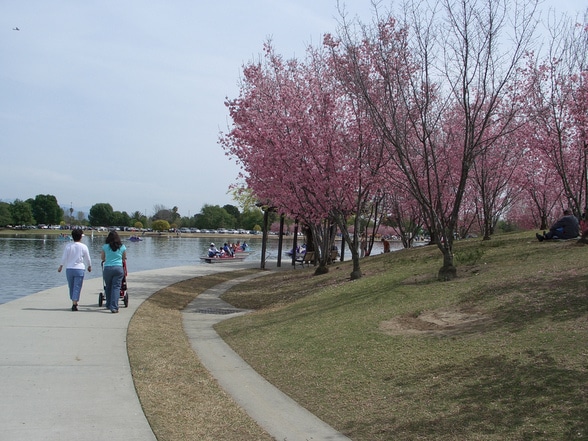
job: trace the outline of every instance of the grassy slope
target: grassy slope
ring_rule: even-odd
[[[459,276],[454,282],[439,282],[434,278],[442,260],[439,251],[431,246],[367,258],[362,261],[363,279],[350,282],[350,263],[336,264],[326,276],[312,277],[312,269],[283,272],[235,288],[223,298],[236,306],[260,308],[257,313],[223,322],[217,330],[259,372],[313,412],[355,440],[421,440],[588,439],[588,249],[573,242],[538,243],[530,233],[497,236],[490,241],[470,240],[457,243],[456,254]],[[482,320],[451,327],[439,326],[421,320],[429,311]]]

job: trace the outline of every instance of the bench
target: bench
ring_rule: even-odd
[[[307,251],[304,255],[299,258],[298,257],[294,260],[304,266],[305,264],[309,266],[312,262],[314,265],[314,252],[312,251]]]

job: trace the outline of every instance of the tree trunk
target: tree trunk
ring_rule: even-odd
[[[438,273],[438,277],[440,281],[451,281],[457,277],[457,270],[453,263],[453,255],[451,247],[444,247],[442,251],[443,253],[443,265],[440,269]]]
[[[359,220],[359,216],[355,216],[353,237],[349,232],[346,221],[346,217],[341,213],[334,213],[334,219],[340,230],[342,237],[342,242],[346,243],[351,253],[353,265],[353,269],[350,275],[350,280],[356,280],[362,278],[362,273],[360,267],[360,256],[358,251],[360,226]]]

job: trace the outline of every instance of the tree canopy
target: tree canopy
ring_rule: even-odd
[[[112,206],[108,203],[97,203],[91,207],[88,216],[90,225],[95,226],[109,226],[113,225],[113,219],[114,211]]]
[[[12,203],[11,208],[11,222],[17,225],[31,225],[35,223],[32,208],[30,202],[21,201],[17,199]]]
[[[28,199],[27,201],[31,207],[34,220],[39,224],[54,225],[59,225],[63,218],[63,210],[59,205],[55,196],[51,195],[43,195],[39,194],[33,199]]]
[[[201,211],[196,217],[196,227],[203,229],[230,228],[235,228],[237,220],[223,208],[217,205],[204,204]]]
[[[13,220],[11,210],[11,205],[5,202],[0,202],[0,226],[4,226],[13,224]]]
[[[541,213],[527,224],[534,225],[552,215],[553,207],[570,206],[578,216],[586,203],[587,135],[586,62],[588,50],[588,27],[567,23],[553,33],[552,51],[543,60],[532,52],[537,20],[537,0],[479,2],[467,0],[430,3],[408,0],[399,11],[383,13],[375,5],[374,23],[368,24],[342,16],[337,35],[325,35],[322,48],[308,47],[305,59],[283,59],[269,41],[264,46],[263,58],[244,65],[239,96],[226,102],[233,125],[220,138],[221,145],[241,166],[244,185],[264,204],[308,225],[315,238],[326,237],[333,223],[339,227],[352,252],[355,278],[361,276],[357,260],[358,234],[370,234],[377,230],[377,222],[385,219],[409,237],[423,226],[444,257],[439,277],[447,281],[455,276],[453,241],[475,227],[489,240],[499,219]],[[561,200],[553,187],[562,189],[565,199]],[[370,222],[376,222],[372,231],[365,229]]]

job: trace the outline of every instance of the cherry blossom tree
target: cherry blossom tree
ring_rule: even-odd
[[[499,219],[505,214],[520,194],[519,188],[515,183],[514,177],[521,169],[523,153],[520,144],[513,140],[514,136],[509,137],[505,136],[481,152],[474,162],[473,167],[472,180],[475,191],[473,200],[476,207],[476,218],[483,236],[483,240],[489,240]],[[512,128],[519,128],[516,124]]]
[[[517,68],[529,46],[534,27],[535,1],[490,1],[482,3],[468,0],[452,1],[446,0],[433,5],[415,1],[406,1],[401,24],[390,14],[378,17],[373,26],[357,25],[343,20],[338,39],[331,38],[325,41],[348,71],[348,81],[369,109],[371,118],[389,147],[390,158],[404,175],[401,183],[419,204],[435,242],[443,254],[443,264],[439,272],[439,279],[448,280],[457,275],[453,260],[453,244],[465,190],[476,159],[491,146],[510,133],[517,109],[515,102],[506,113],[503,98],[516,81]],[[456,113],[450,120],[455,124],[446,124],[447,112]]]
[[[265,47],[265,63],[252,63],[245,67],[240,98],[227,102],[234,127],[221,141],[229,153],[237,158],[243,167],[245,182],[259,200],[292,217],[300,220],[312,227],[320,225],[322,220],[328,217],[328,208],[320,196],[327,192],[325,176],[331,176],[336,164],[324,155],[325,151],[320,134],[308,132],[307,127],[313,119],[320,119],[324,114],[324,109],[313,107],[310,88],[306,86],[305,71],[296,60],[283,61],[268,42]],[[312,237],[319,243],[322,236],[317,228]],[[329,102],[322,102],[327,107]]]
[[[586,24],[580,25],[566,17],[550,24],[551,38],[545,56],[537,55],[529,60],[525,75],[524,94],[520,95],[525,107],[526,129],[521,132],[531,155],[541,162],[540,172],[551,173],[558,177],[558,182],[553,182],[552,176],[545,176],[543,181],[559,187],[556,193],[563,192],[564,199],[560,203],[549,205],[569,207],[579,217],[587,204],[588,184],[588,151],[587,124],[588,102],[586,98],[586,84],[588,65],[588,32]],[[541,220],[548,218],[551,212],[544,212]],[[547,227],[542,221],[542,227]]]
[[[347,227],[348,218],[363,212],[366,203],[370,200],[382,158],[372,146],[373,130],[359,108],[354,107],[328,68],[329,64],[319,52],[310,50],[305,63],[294,60],[284,61],[267,42],[263,61],[245,65],[240,97],[226,102],[234,125],[220,140],[228,154],[236,157],[243,169],[243,178],[248,186],[260,200],[272,205],[279,211],[306,224],[311,231],[315,249],[320,257],[317,273],[325,271],[332,242],[332,222],[338,225],[351,249],[354,266],[351,278],[360,278],[357,231],[350,232]]]
[[[588,202],[588,68],[588,29],[585,23],[571,28],[568,21],[553,28],[547,56],[536,56],[531,52],[537,0],[442,0],[436,3],[407,0],[398,16],[380,11],[374,3],[374,21],[369,25],[343,17],[338,35],[326,35],[321,49],[309,47],[304,60],[283,60],[268,41],[261,60],[244,65],[239,97],[226,102],[233,125],[219,138],[222,146],[242,167],[241,179],[257,200],[306,225],[319,259],[317,272],[325,271],[336,225],[351,251],[353,263],[352,279],[361,277],[359,251],[362,234],[374,237],[383,218],[397,227],[407,247],[418,228],[425,227],[444,258],[438,278],[450,281],[456,274],[453,258],[453,242],[457,236],[464,236],[477,225],[485,240],[490,237],[499,218],[514,219],[527,226],[548,227],[556,207],[570,206],[578,216]]]
[[[399,236],[404,248],[411,248],[416,237],[422,230],[423,224],[420,207],[409,194],[402,193],[402,191],[399,190],[395,191],[391,191],[385,201],[387,214],[386,219],[388,224],[394,227],[396,232]]]

